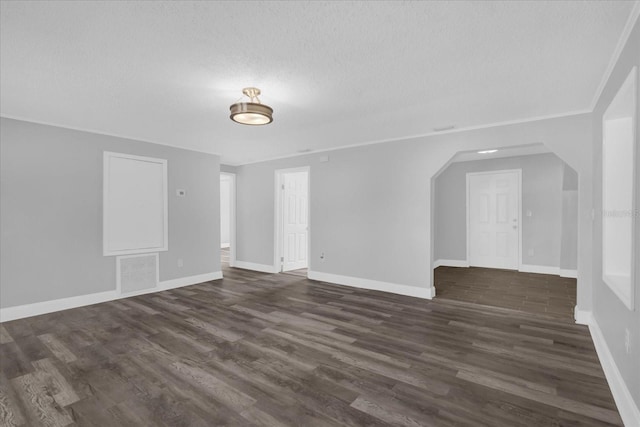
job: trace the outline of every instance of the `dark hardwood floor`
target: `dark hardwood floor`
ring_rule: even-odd
[[[438,298],[469,302],[479,304],[513,309],[553,318],[566,322],[573,323],[574,319],[574,308],[576,304],[576,279],[544,274],[524,273],[512,270],[504,270],[473,267],[465,268],[446,267],[442,266],[434,269],[434,279]]]
[[[397,425],[412,426],[593,426],[622,425],[586,327],[520,311],[489,307],[440,298],[431,301],[316,282],[288,274],[273,275],[226,268],[222,280],[0,324],[0,423],[4,426],[18,425],[149,426],[336,426],[340,425],[367,426]]]

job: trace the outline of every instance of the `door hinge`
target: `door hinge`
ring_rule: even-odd
[[[281,262],[284,262],[284,257],[281,257]]]
[[[283,183],[281,186],[282,191],[283,190],[285,189],[285,185]]]

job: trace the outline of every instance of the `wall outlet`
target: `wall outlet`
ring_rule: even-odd
[[[535,249],[531,248],[529,250],[528,248],[527,255],[530,256],[534,256],[534,250]]]
[[[629,329],[627,327],[625,330],[625,345],[626,353],[629,354],[630,354],[631,350],[631,334]]]
[[[177,265],[179,268],[183,267],[184,263],[183,264],[183,259],[179,259],[178,258]]]

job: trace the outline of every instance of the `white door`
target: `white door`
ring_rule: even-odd
[[[308,172],[298,172],[284,173],[282,189],[283,193],[283,228],[282,257],[282,271],[287,271],[304,268],[308,267],[307,253],[308,231]]]
[[[519,233],[520,221],[519,208],[520,186],[520,171],[505,171],[501,172],[467,174],[468,184],[468,254],[469,264],[472,266],[507,269],[518,269],[519,251]]]

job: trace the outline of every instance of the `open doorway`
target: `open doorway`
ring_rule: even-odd
[[[309,242],[309,167],[277,170],[275,178],[276,187],[275,198],[276,213],[275,217],[276,221],[275,228],[276,232],[275,241],[275,264],[279,272],[287,272],[307,277]]]
[[[441,298],[518,310],[572,322],[577,298],[577,265],[578,177],[576,171],[558,157],[541,145],[500,150],[491,157],[477,153],[460,153],[433,179],[434,197],[434,280],[437,298]]]
[[[235,174],[231,173],[220,173],[220,236],[221,258],[221,263],[223,267],[233,267],[236,259],[235,236]]]

